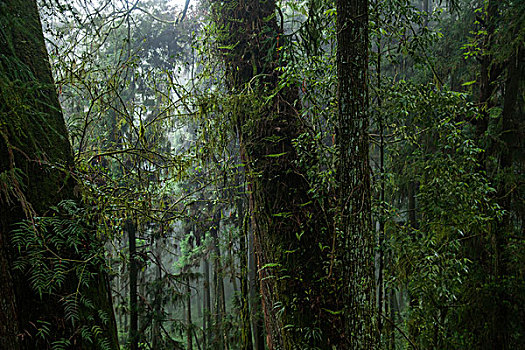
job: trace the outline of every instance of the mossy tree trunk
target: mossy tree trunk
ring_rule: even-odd
[[[274,1],[247,0],[243,1],[215,1],[214,15],[221,32],[220,40],[228,49],[222,49],[227,73],[227,79],[234,103],[233,112],[240,140],[242,161],[245,165],[255,248],[266,331],[266,338],[269,349],[295,349],[316,347],[322,349],[347,348],[349,336],[345,333],[343,316],[344,301],[341,292],[343,283],[339,259],[333,253],[334,242],[339,239],[333,221],[318,200],[312,194],[306,175],[307,165],[303,165],[293,143],[300,135],[306,135],[299,112],[300,106],[297,86],[279,87],[280,73],[285,64],[282,60],[285,47],[282,29],[278,24],[279,15]]]
[[[29,270],[14,269],[13,263],[20,259],[20,252],[10,244],[16,224],[26,220],[31,221],[50,214],[52,207],[65,200],[80,202],[72,175],[73,159],[67,132],[52,77],[37,7],[35,0],[8,0],[0,2],[0,241],[0,349],[45,349],[50,347],[52,342],[60,339],[69,341],[68,349],[91,349],[100,348],[100,344],[95,341],[91,344],[81,337],[79,328],[86,317],[92,318],[88,327],[99,327],[110,348],[118,348],[115,323],[107,278],[104,272],[91,267],[87,268],[92,275],[87,284],[81,284],[74,273],[67,274],[67,279],[51,293],[37,294],[31,284]],[[76,295],[77,291],[107,316],[104,321],[97,315],[88,315],[86,309],[79,305],[80,320],[74,324],[68,317],[62,297]],[[64,248],[54,253],[72,260],[80,260],[80,252]],[[54,230],[46,230],[46,242],[54,240]],[[90,239],[89,232],[84,238],[86,245],[91,245]],[[40,329],[45,336],[36,335]]]

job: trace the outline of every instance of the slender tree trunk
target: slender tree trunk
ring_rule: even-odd
[[[203,345],[205,349],[209,349],[212,343],[213,339],[213,334],[211,324],[211,304],[210,281],[210,272],[209,259],[205,258],[203,266],[204,270],[204,282],[203,280],[204,287],[203,310]]]
[[[417,214],[416,199],[416,183],[412,180],[407,184],[408,188],[407,190],[408,204],[408,221],[410,229],[415,234],[412,238],[415,242],[418,238],[416,235],[416,231],[418,228]],[[417,323],[414,321],[408,323],[408,334],[411,339],[417,339],[419,335],[419,329]],[[412,295],[408,289],[408,285],[403,286],[407,289],[408,300],[408,304],[411,309],[417,308],[419,303],[417,296]]]
[[[193,348],[193,332],[192,317],[191,294],[191,290],[190,279],[186,277],[186,321],[187,333],[186,338],[187,336],[187,350],[192,350]]]
[[[162,250],[160,244],[160,237],[156,237],[155,242],[155,255],[157,263],[155,266],[155,284],[154,307],[154,311],[152,333],[153,337],[152,341],[152,345],[153,349],[160,348],[161,342],[161,324],[163,316],[162,307],[163,293],[162,284],[163,286],[162,275],[162,270],[161,266],[162,262],[161,258]]]
[[[389,308],[390,312],[389,315],[391,322],[393,323],[388,325],[389,341],[390,348],[391,350],[395,350],[396,346],[396,332],[394,328],[394,325],[396,321],[396,317],[395,300],[394,301],[395,296],[395,292],[391,290],[388,291]]]
[[[346,321],[345,326],[349,349],[373,349],[376,345],[376,334],[374,326],[374,268],[372,263],[374,238],[371,221],[371,205],[368,132],[368,102],[367,79],[368,55],[368,0],[337,0],[337,68],[339,81],[338,90],[338,120],[337,139],[340,155],[340,164],[338,170],[340,202],[342,213],[341,228],[344,236],[341,242],[343,261],[343,281],[349,284],[344,287]]]
[[[126,230],[128,234],[129,258],[129,297],[130,319],[129,333],[130,349],[133,350],[138,350],[138,310],[137,287],[138,270],[136,258],[136,225],[132,220],[128,220],[126,227]]]
[[[378,123],[380,139],[379,151],[380,175],[379,179],[380,183],[380,193],[379,195],[380,205],[383,210],[380,211],[378,222],[378,276],[377,281],[378,299],[377,306],[380,314],[378,318],[378,333],[380,342],[382,338],[383,318],[386,311],[386,307],[384,307],[385,299],[384,295],[385,291],[384,284],[384,260],[385,224],[383,209],[385,205],[385,192],[384,165],[385,155],[384,124],[383,115],[380,114]],[[382,54],[381,37],[378,37],[377,44],[377,60],[376,64],[377,74],[377,90],[381,92],[382,80],[382,64]],[[382,113],[382,97],[379,93],[377,97],[378,109],[379,113]],[[379,13],[376,19],[379,26],[381,19]]]
[[[239,238],[240,282],[241,290],[239,304],[242,328],[241,333],[241,344],[240,346],[242,350],[253,350],[250,305],[249,301],[250,297],[249,290],[249,275],[248,256],[249,252],[248,245],[248,228],[243,224],[244,214],[242,199],[238,199],[236,204],[237,220],[236,224],[240,229],[243,235]]]
[[[222,350],[225,346],[224,337],[223,321],[225,314],[224,286],[223,279],[221,252],[219,245],[219,240],[218,236],[221,214],[221,210],[218,208],[213,217],[212,227],[211,227],[210,232],[212,239],[212,246],[214,254],[213,261],[214,275],[213,282],[214,298],[215,296],[214,305],[214,310],[215,322],[214,326],[215,332],[215,337],[213,341],[214,348]]]

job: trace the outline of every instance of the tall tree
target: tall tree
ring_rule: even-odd
[[[357,192],[345,192],[344,225],[364,225],[342,233],[335,226],[333,213],[329,213],[324,199],[315,198],[306,175],[309,164],[301,158],[294,144],[299,137],[309,138],[304,119],[300,115],[299,86],[293,82],[281,83],[286,44],[283,28],[284,18],[276,19],[283,14],[276,8],[275,1],[233,1],[215,2],[215,18],[222,30],[223,58],[226,64],[227,81],[234,100],[233,115],[240,141],[242,159],[245,165],[251,214],[268,345],[270,349],[288,349],[316,347],[321,349],[348,348],[353,344],[365,344],[372,347],[370,298],[372,294],[371,274],[370,210],[366,129],[366,40],[367,2],[361,2],[357,8],[359,28],[357,39],[362,40],[354,50],[354,43],[349,43],[353,52],[351,67],[358,66],[356,70],[345,75],[347,82],[354,77],[361,79],[347,88],[352,94],[344,97],[344,104],[355,97],[358,101],[344,108],[345,132],[339,139],[347,138],[342,148],[357,147],[359,154],[346,154],[342,162],[351,175],[340,179]],[[343,292],[356,292],[350,299],[343,297]],[[354,249],[350,254],[340,255],[347,249]],[[355,238],[357,244],[350,246],[350,240]],[[347,309],[344,302],[352,302]],[[363,277],[366,284],[360,285]],[[357,330],[359,334],[348,333]]]
[[[7,0],[0,4],[0,133],[0,272],[0,306],[0,347],[4,349],[44,349],[61,344],[70,349],[118,348],[115,323],[106,275],[97,265],[101,261],[94,256],[89,263],[84,261],[86,248],[98,245],[91,235],[89,223],[78,221],[70,212],[63,214],[58,208],[65,199],[79,204],[78,188],[72,176],[73,160],[67,132],[52,77],[36,2],[31,0]],[[32,265],[25,268],[22,260],[29,257]],[[15,249],[9,244],[16,237],[19,249]],[[83,264],[84,272],[79,274],[75,264]],[[24,220],[29,223],[20,226]]]
[[[523,284],[519,282],[522,272],[513,261],[523,250],[523,227],[523,209],[522,205],[523,185],[523,135],[524,115],[523,111],[524,71],[524,40],[514,40],[524,36],[523,18],[525,7],[521,2],[487,0],[482,3],[482,16],[478,19],[484,30],[480,47],[479,101],[481,106],[481,115],[475,122],[476,130],[485,151],[480,158],[481,167],[491,178],[492,184],[496,190],[494,200],[504,212],[492,225],[487,225],[486,232],[488,239],[484,246],[477,245],[473,259],[482,270],[481,279],[471,279],[482,292],[473,301],[474,314],[476,318],[472,332],[477,335],[477,347],[489,349],[512,349],[524,341],[519,329],[523,330],[524,322],[522,308],[517,305],[523,305]]]
[[[338,174],[340,199],[339,203],[342,214],[340,225],[343,237],[341,241],[343,268],[343,279],[347,285],[343,286],[347,316],[345,326],[349,338],[348,349],[373,349],[375,333],[373,326],[374,270],[372,261],[374,239],[371,221],[371,203],[368,132],[368,102],[367,79],[368,57],[368,0],[337,0],[337,52],[338,100],[337,144],[339,148],[339,161]]]

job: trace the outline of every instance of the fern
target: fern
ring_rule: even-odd
[[[74,201],[64,201],[51,208],[47,216],[37,217],[18,223],[12,232],[11,243],[19,251],[19,256],[13,263],[14,268],[27,275],[30,285],[34,292],[42,298],[48,295],[59,296],[62,301],[65,321],[71,326],[79,330],[75,332],[85,341],[92,344],[96,343],[98,348],[102,349],[109,348],[111,343],[104,336],[104,331],[100,326],[109,324],[110,316],[107,312],[98,309],[94,302],[86,295],[81,293],[96,280],[99,279],[100,267],[105,265],[102,245],[90,238],[98,229],[92,225],[86,210],[78,207]],[[61,339],[51,339],[52,330],[51,323],[44,321],[39,321],[37,327],[37,336],[43,339],[51,349],[69,349],[71,340]]]
[[[42,339],[46,339],[49,335],[50,331],[50,322],[48,322],[43,320],[39,320],[35,323],[37,323],[37,331],[36,336],[42,338]]]
[[[110,318],[108,314],[108,313],[103,310],[98,310],[98,315],[104,325],[108,325],[109,323]]]
[[[58,340],[53,342],[51,346],[51,349],[54,350],[65,350],[70,348],[71,344],[71,343],[69,340],[65,339],[60,339]]]
[[[80,320],[79,309],[77,297],[76,293],[75,295],[69,297],[64,300],[64,306],[65,316],[66,320],[72,323],[73,325]]]
[[[81,326],[80,332],[82,339],[83,339],[89,343],[93,343],[93,336],[88,326],[83,326],[82,328]]]

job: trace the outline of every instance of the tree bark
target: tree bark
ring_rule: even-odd
[[[160,348],[162,339],[161,332],[161,327],[163,318],[163,285],[162,258],[162,248],[160,244],[161,239],[160,235],[155,238],[154,247],[155,245],[155,259],[157,263],[154,267],[155,269],[155,282],[154,305],[154,311],[152,333],[152,346],[154,350]]]
[[[211,304],[210,281],[210,274],[209,257],[205,257],[203,266],[204,272],[203,288],[204,290],[203,307],[203,344],[204,348],[208,349],[212,343],[213,335],[211,328]]]
[[[248,277],[249,299],[251,319],[251,325],[252,329],[254,350],[265,350],[264,329],[263,320],[261,316],[261,305],[259,291],[260,290],[256,287],[261,284],[258,282],[256,262],[256,258],[254,250],[254,237],[252,229],[248,229],[248,255],[247,259],[248,267]]]
[[[239,304],[241,323],[242,327],[241,332],[241,341],[240,348],[243,350],[253,350],[250,304],[249,301],[250,297],[249,290],[249,270],[248,259],[249,249],[247,248],[248,244],[248,229],[243,224],[244,212],[242,199],[238,199],[236,202],[237,222],[236,221],[237,227],[241,230],[242,234],[239,238],[239,246],[240,284],[241,292],[239,298]]]

